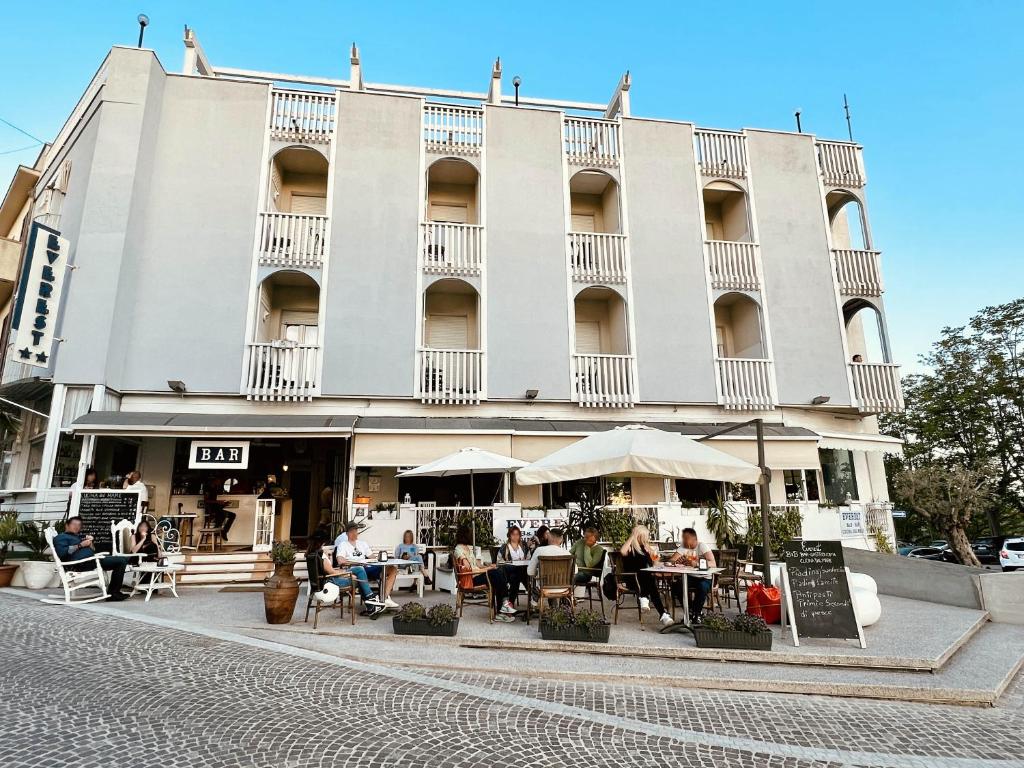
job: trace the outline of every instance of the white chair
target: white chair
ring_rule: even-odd
[[[64,593],[63,598],[52,596],[42,599],[42,602],[52,604],[72,604],[96,602],[107,598],[107,580],[99,561],[109,553],[100,552],[90,557],[66,563],[60,560],[53,543],[58,532],[50,525],[43,533],[54,560]],[[77,598],[73,595],[80,589],[94,588],[100,590],[98,595],[85,598]],[[94,566],[84,570],[71,570],[68,566],[73,564],[79,566],[88,565],[91,562]]]
[[[144,561],[144,555],[128,553],[126,543],[135,533],[139,522],[132,523],[126,520],[111,524],[111,532],[114,554],[137,559],[125,570],[132,575],[132,597],[138,592],[146,592],[145,602],[149,601],[154,591],[167,588],[177,599],[176,584],[177,574],[185,569],[183,563],[171,560],[183,557],[175,554],[166,555],[161,553],[166,564]]]
[[[425,583],[423,569],[427,567],[427,557],[425,553],[425,546],[419,545],[418,550],[423,558],[422,567],[405,567],[399,567],[394,586],[395,589],[412,584],[416,585],[417,594],[420,599],[423,599],[424,585]]]

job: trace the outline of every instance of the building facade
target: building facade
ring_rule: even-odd
[[[211,474],[187,466],[194,440],[247,440],[251,465],[215,474],[227,494],[245,497],[269,474],[289,490],[289,534],[304,537],[326,513],[434,496],[437,504],[466,504],[465,481],[422,485],[397,479],[396,471],[471,444],[530,461],[615,423],[645,422],[699,436],[719,425],[760,417],[767,423],[771,501],[824,505],[887,500],[882,454],[899,444],[878,435],[876,415],[902,407],[898,368],[889,357],[879,253],[870,234],[861,146],[797,133],[750,129],[728,131],[630,115],[628,73],[606,106],[503,96],[500,62],[495,63],[487,93],[473,94],[368,83],[354,47],[347,81],[214,68],[188,30],[184,73],[167,72],[151,51],[114,47],[42,160],[31,214],[65,237],[71,248],[52,351],[45,365],[25,365],[9,350],[2,384],[10,399],[50,417],[28,416],[7,444],[7,497],[38,511],[64,508],[68,486],[90,465],[112,482],[137,465],[152,491],[151,509],[160,514],[194,508]],[[523,506],[558,506],[582,490],[618,503],[703,502],[722,489],[622,478],[571,488],[512,487],[512,497]],[[752,429],[713,441],[723,449],[753,459]],[[482,479],[485,499],[499,493]],[[724,489],[738,498],[757,491]]]

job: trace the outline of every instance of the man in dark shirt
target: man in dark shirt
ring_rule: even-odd
[[[87,570],[93,567],[90,562],[83,562],[79,565],[75,565],[75,561],[87,561],[96,555],[93,545],[94,536],[81,533],[82,520],[78,515],[68,519],[64,532],[57,535],[53,541],[54,549],[59,559],[65,563],[71,563],[67,567],[73,570]],[[119,601],[129,598],[121,592],[125,571],[129,561],[125,556],[107,556],[100,558],[99,562],[102,569],[111,572],[107,601]]]

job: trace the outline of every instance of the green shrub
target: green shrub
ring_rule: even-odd
[[[746,613],[741,613],[733,620],[732,625],[733,629],[753,635],[759,634],[769,629],[768,625],[762,617]]]
[[[296,554],[296,549],[291,541],[279,541],[273,543],[271,551],[271,559],[275,565],[284,565],[290,563],[294,563]]]
[[[427,612],[422,604],[415,602],[411,602],[406,604],[400,609],[396,615],[396,619],[401,622],[412,622],[426,619]]]
[[[456,620],[457,616],[456,612],[453,606],[443,603],[432,607],[426,612],[426,617],[430,624],[435,627],[447,625]]]
[[[704,618],[700,626],[708,630],[718,632],[723,632],[730,631],[733,627],[732,622],[723,615],[712,613]]]

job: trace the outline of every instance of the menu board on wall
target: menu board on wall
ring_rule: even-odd
[[[82,532],[94,536],[94,551],[112,553],[111,524],[124,520],[134,521],[139,517],[139,492],[124,490],[83,490],[76,491],[73,498],[71,514],[82,518]]]
[[[857,639],[865,647],[863,635],[853,603],[840,541],[807,541],[796,540],[785,542],[782,553],[785,564],[783,578],[786,612],[792,625],[794,644],[799,644],[799,636],[820,638]]]

